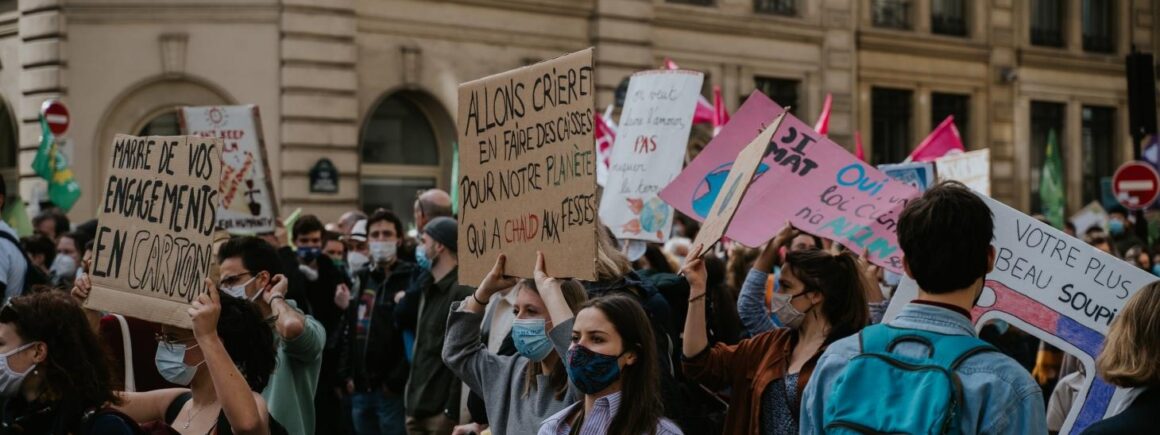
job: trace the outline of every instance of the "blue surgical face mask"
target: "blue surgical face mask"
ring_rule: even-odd
[[[297,247],[297,255],[303,262],[308,263],[312,263],[322,255],[321,249],[317,247]]]
[[[552,344],[547,335],[546,330],[546,323],[545,319],[516,319],[513,323],[511,333],[514,344],[518,352],[525,357],[533,361],[538,362],[542,361],[549,355],[552,350]]]
[[[28,369],[21,373],[15,371],[8,365],[8,358],[33,346],[37,342],[31,342],[23,345],[6,353],[0,354],[0,397],[13,397],[18,393],[26,376],[36,367],[35,364]]]
[[[432,261],[428,258],[425,246],[420,244],[416,249],[415,254],[417,265],[421,268],[425,270],[431,270],[432,266]]]
[[[192,366],[185,364],[184,360],[186,351],[198,345],[189,346],[179,343],[169,343],[159,342],[156,353],[155,362],[156,367],[161,376],[166,380],[171,383],[183,386],[188,386],[192,380],[201,364]]]
[[[1160,264],[1154,264],[1151,269],[1151,271],[1154,275],[1159,276],[1160,276]]]
[[[569,349],[567,359],[567,372],[572,383],[582,392],[586,394],[595,394],[605,389],[620,378],[621,372],[618,360],[619,356],[600,354],[578,344]]]
[[[1004,335],[1009,330],[1010,326],[1006,321],[1000,320],[994,320],[992,323],[995,327],[999,335]]]
[[[1117,236],[1123,234],[1124,230],[1124,222],[1118,219],[1113,219],[1109,221],[1108,226],[1109,233]]]

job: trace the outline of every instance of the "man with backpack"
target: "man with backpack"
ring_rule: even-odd
[[[959,182],[941,183],[907,205],[900,217],[897,233],[905,270],[919,285],[918,298],[903,308],[896,318],[886,324],[869,326],[857,335],[834,342],[820,358],[801,402],[800,428],[802,434],[829,433],[1001,433],[1046,434],[1044,402],[1039,386],[1022,366],[977,337],[969,314],[983,291],[984,277],[992,269],[996,250],[989,244],[993,237],[993,215],[983,201]]]
[[[3,296],[2,302],[22,294],[25,290],[26,274],[29,270],[29,262],[19,242],[16,231],[5,222],[0,219],[0,239],[6,240],[0,243],[0,292]],[[0,210],[5,206],[7,196],[6,184],[2,177],[0,177]]]

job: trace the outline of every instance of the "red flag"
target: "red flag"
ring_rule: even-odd
[[[953,115],[949,116],[923,140],[907,159],[909,161],[919,162],[932,161],[944,155],[953,150],[964,151],[964,147],[961,141],[960,135],[954,123]]]
[[[823,106],[822,111],[813,129],[823,136],[827,136],[832,104],[832,94],[827,93]]]
[[[855,154],[858,159],[865,162],[864,150],[862,140],[859,131],[855,131]]]
[[[720,88],[718,86],[714,86],[714,115],[712,121],[714,128],[713,133],[715,137],[720,130],[729,120],[729,116],[722,99]]]
[[[610,158],[616,134],[616,128],[609,118],[611,114],[611,109],[604,114],[598,113],[594,113],[594,136],[597,152],[597,180],[599,185],[603,186],[607,175],[607,171],[610,166]]]
[[[715,118],[715,112],[714,107],[703,95],[700,96],[696,106],[692,122],[695,124],[700,123],[713,123]],[[676,63],[667,57],[664,62],[664,68],[670,70],[680,69]]]

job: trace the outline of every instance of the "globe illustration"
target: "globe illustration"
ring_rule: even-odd
[[[658,197],[654,197],[645,203],[640,215],[640,222],[642,230],[648,233],[653,233],[661,229],[670,213],[670,206]]]

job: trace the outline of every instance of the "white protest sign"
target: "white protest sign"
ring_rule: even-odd
[[[1159,279],[1151,274],[1092,247],[976,191],[992,210],[995,224],[993,245],[996,255],[993,271],[986,276],[983,293],[972,313],[976,329],[993,320],[1002,320],[1078,358],[1089,374],[1084,385],[1076,397],[1061,433],[1078,433],[1104,417],[1111,403],[1123,393],[1096,377],[1095,361],[1113,319],[1131,295],[1144,285]],[[918,283],[905,276],[893,297],[885,318],[893,319],[903,307],[918,295]]]
[[[223,139],[225,145],[222,151],[221,204],[217,221],[218,226],[233,234],[254,234],[274,232],[278,211],[262,133],[258,108],[254,105],[230,106],[182,107],[179,112],[183,130],[188,135]]]
[[[1084,234],[1086,230],[1092,227],[1105,228],[1108,220],[1108,214],[1099,202],[1093,200],[1082,209],[1071,217],[1070,220],[1075,227],[1077,236]]]
[[[990,152],[988,148],[964,153],[953,153],[935,160],[936,169],[939,181],[954,180],[961,182],[970,188],[985,195],[990,197]]]
[[[658,197],[657,193],[678,175],[683,163],[693,115],[700,93],[703,75],[697,72],[678,70],[653,70],[638,72],[631,77],[612,152],[607,181],[600,206],[600,217],[618,239],[631,239],[662,243],[668,238],[673,218],[673,208]]]

